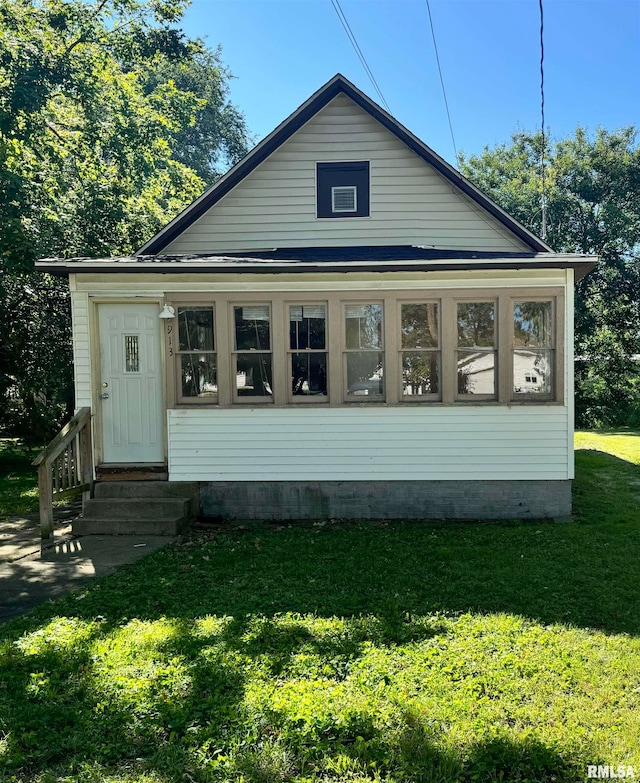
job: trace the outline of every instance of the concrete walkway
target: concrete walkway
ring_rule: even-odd
[[[54,538],[43,542],[40,538],[38,515],[32,514],[0,521],[0,622],[19,615],[48,600],[78,589],[95,577],[111,573],[123,564],[131,563],[171,542],[173,538],[166,536],[118,536],[96,535],[73,537],[70,522],[80,508],[72,506],[57,510]]]

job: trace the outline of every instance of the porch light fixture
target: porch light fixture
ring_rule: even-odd
[[[162,310],[159,315],[159,319],[171,319],[175,318],[175,310],[171,305],[165,304]]]

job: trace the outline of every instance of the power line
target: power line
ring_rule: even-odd
[[[331,0],[332,4],[353,47],[360,60],[362,65],[379,97],[386,110],[391,114],[391,111],[365,58],[360,48],[341,7],[339,0]]]
[[[456,161],[456,165],[459,165],[459,159],[454,134],[450,115],[446,93],[439,56],[429,0],[426,0],[426,4],[428,12],[436,59],[440,79],[448,122]]]
[[[542,142],[541,159],[541,178],[542,196],[541,201],[542,215],[541,238],[546,241],[547,235],[547,204],[546,193],[545,170],[545,149],[546,145],[545,136],[545,104],[544,81],[544,21],[543,0],[539,0],[540,22],[540,81],[541,103],[541,138]]]

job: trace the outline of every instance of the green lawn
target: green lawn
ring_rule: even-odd
[[[38,510],[37,469],[30,466],[39,452],[39,449],[30,449],[18,446],[15,441],[7,439],[0,439],[0,520],[9,516]]]
[[[372,524],[251,527],[171,546],[75,594],[0,628],[0,780],[59,781],[232,781],[239,783],[342,781],[432,782],[475,781],[586,781],[588,764],[632,765],[640,778],[640,436],[633,434],[578,434],[577,472],[574,522]]]

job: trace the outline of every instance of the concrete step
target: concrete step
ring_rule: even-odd
[[[181,498],[189,500],[189,515],[193,518],[198,518],[200,510],[199,486],[197,482],[136,481],[108,481],[106,482],[97,482],[94,487],[94,498],[99,499],[170,499]]]
[[[73,523],[73,533],[79,535],[97,534],[134,535],[176,535],[187,527],[199,514],[199,490],[197,482],[135,481],[98,481],[94,487],[94,497],[84,504],[83,514]]]
[[[137,481],[110,481],[106,482],[96,482],[94,492],[96,498],[171,498],[175,497],[190,498],[198,493],[198,482]]]
[[[140,518],[133,520],[123,520],[111,519],[107,520],[89,519],[80,516],[73,522],[72,529],[73,535],[121,535],[144,536],[176,536],[189,525],[189,520],[185,518],[177,520],[163,520],[144,518]]]
[[[168,520],[190,517],[189,510],[190,500],[186,498],[93,498],[86,502],[83,511],[83,517],[87,519],[106,520],[120,520],[125,521],[143,518],[149,519]]]

